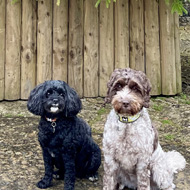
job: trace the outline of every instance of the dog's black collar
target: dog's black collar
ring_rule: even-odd
[[[45,117],[48,122],[51,122],[51,125],[53,129],[53,133],[55,133],[55,130],[57,118],[52,119],[50,118]]]

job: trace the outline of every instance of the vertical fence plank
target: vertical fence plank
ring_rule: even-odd
[[[75,89],[82,98],[83,94],[83,0],[78,0],[74,1],[69,1],[69,52],[68,77],[68,81],[69,85]]]
[[[4,72],[5,66],[4,68],[5,62],[5,0],[0,0],[0,48],[1,46],[0,51],[0,100],[3,100],[4,98],[4,78],[5,70]]]
[[[113,22],[113,2],[110,3],[109,8],[106,8],[106,4],[105,1],[102,1],[100,5],[100,37],[99,41],[100,47],[100,63],[99,90],[99,95],[101,96],[105,96],[107,91],[107,83],[112,72],[113,72],[114,66],[114,34],[113,29],[114,31]]]
[[[176,94],[176,77],[175,58],[175,52],[174,33],[174,16],[171,12],[171,4],[170,6],[166,5],[165,0],[161,0],[159,1],[160,9],[160,40],[161,56],[162,84],[162,94],[165,95],[172,95]]]
[[[22,36],[21,57],[21,99],[27,99],[31,90],[35,87],[36,81],[36,23],[36,1],[30,0],[26,0],[22,1]]]
[[[57,6],[56,3],[57,1],[54,0],[53,13],[53,79],[56,80],[62,80],[66,82],[67,82],[67,53],[68,53],[67,49],[68,29],[68,0],[61,1],[60,6]]]
[[[175,55],[176,71],[176,87],[177,93],[183,92],[182,91],[182,86],[181,73],[181,69],[180,54],[180,45],[179,30],[179,16],[176,12],[174,15],[175,25]]]
[[[87,97],[97,97],[98,95],[98,45],[98,8],[95,8],[95,6],[96,0],[85,0],[84,3],[85,3],[84,18],[84,96]]]
[[[145,70],[144,57],[144,16],[144,0],[131,0],[130,3],[130,67],[133,69],[135,69],[143,71]]]
[[[50,80],[52,76],[51,77],[52,73],[52,0],[38,0],[38,22],[37,41],[37,84],[44,82],[46,80]]]
[[[151,95],[157,95],[161,94],[161,78],[160,57],[160,53],[159,34],[159,29],[158,10],[158,4],[157,0],[145,0],[145,45],[146,69],[146,73],[151,82],[152,86]]]
[[[115,3],[115,68],[124,68],[129,67],[129,1],[124,0],[120,0]]]
[[[20,52],[21,42],[20,44],[21,36],[21,2],[20,0],[15,3],[16,4],[11,4],[11,1],[6,1],[7,3],[6,27],[6,56],[5,75],[5,99],[10,100],[20,99]]]

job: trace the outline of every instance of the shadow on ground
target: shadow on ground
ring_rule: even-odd
[[[38,129],[37,127],[39,118],[29,113],[26,108],[26,101],[17,101],[13,102],[0,102],[0,183],[0,190],[35,190],[39,189],[35,185],[37,182],[43,175],[44,171],[41,150],[37,138]],[[174,149],[182,153],[187,160],[188,163],[185,170],[179,173],[175,178],[176,190],[190,190],[190,168],[189,164],[190,160],[190,97],[183,94],[179,96],[167,98],[168,97],[159,97],[151,99],[151,107],[149,110],[152,120],[159,132],[160,143],[165,151]],[[102,97],[95,99],[83,99],[83,109],[80,114],[92,127],[93,136],[96,142],[102,147],[102,135],[105,121],[111,107],[110,106],[102,107],[103,101]],[[77,180],[75,190],[102,190],[102,182],[103,168],[101,164],[99,171],[99,180],[95,183],[90,182],[87,180]],[[53,181],[54,186],[48,189],[57,190],[63,189],[63,181]]]

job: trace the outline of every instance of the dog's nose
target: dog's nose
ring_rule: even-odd
[[[129,105],[129,101],[125,100],[124,102],[123,100],[123,105],[124,107],[128,107]]]
[[[53,99],[53,103],[56,104],[58,103],[58,99]]]

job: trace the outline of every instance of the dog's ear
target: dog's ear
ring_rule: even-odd
[[[43,114],[42,99],[43,91],[44,87],[44,83],[40,84],[34,88],[31,92],[29,97],[28,100],[27,106],[29,111],[34,114],[37,115],[41,115]]]
[[[145,80],[144,85],[143,83],[145,93],[144,98],[144,102],[143,106],[147,108],[149,108],[150,101],[150,97],[151,85],[150,81],[146,76]]]
[[[107,84],[107,88],[108,88],[107,92],[107,96],[105,98],[105,103],[111,103],[112,99],[112,97],[116,94],[116,90],[113,89],[114,85],[114,83],[116,80],[121,74],[121,69],[115,69],[111,75],[109,80]]]
[[[64,112],[66,117],[72,117],[78,114],[78,113],[82,108],[82,104],[80,99],[78,95],[75,90],[65,83],[64,82],[64,86],[66,91],[66,99]]]

